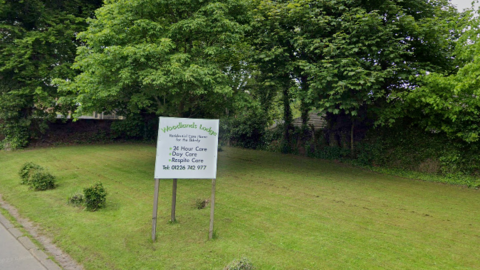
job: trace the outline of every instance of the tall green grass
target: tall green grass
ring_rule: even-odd
[[[479,269],[478,248],[480,241],[480,203],[478,191],[461,187],[418,181],[380,174],[340,164],[302,157],[258,151],[229,148],[219,151],[215,222],[217,239],[208,241],[209,208],[198,210],[195,203],[199,199],[209,199],[211,190],[211,182],[207,180],[178,180],[177,223],[169,224],[172,180],[160,180],[159,217],[157,231],[158,242],[151,242],[151,222],[153,201],[155,148],[150,145],[131,145],[83,146],[50,148],[0,153],[0,192],[4,199],[19,209],[21,214],[39,224],[58,245],[88,269],[220,269],[235,259],[246,257],[259,269]],[[35,192],[19,184],[18,170],[27,160],[45,167],[57,177],[58,187],[54,190]],[[103,183],[108,192],[106,208],[92,213],[67,205],[67,197],[98,181]]]

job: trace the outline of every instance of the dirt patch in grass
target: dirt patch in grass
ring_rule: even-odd
[[[439,173],[441,166],[440,162],[438,160],[428,159],[419,164],[418,170],[419,172],[435,174]]]

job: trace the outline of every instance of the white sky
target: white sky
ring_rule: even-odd
[[[463,9],[471,7],[471,4],[473,0],[451,0],[451,3],[456,6],[458,10],[462,11]],[[475,7],[477,7],[478,9],[479,4],[477,3],[475,3]]]

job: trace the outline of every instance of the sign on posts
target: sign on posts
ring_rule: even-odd
[[[160,117],[157,147],[157,152],[154,179],[216,179],[217,160],[218,138],[219,120],[180,118]]]
[[[171,221],[175,222],[175,211],[176,199],[177,179],[212,179],[212,190],[209,238],[212,239],[213,235],[213,227],[216,179],[219,124],[219,120],[183,118],[160,117],[154,177],[155,181],[155,190],[152,223],[152,240],[155,241],[156,235],[156,227],[158,200],[159,179],[173,179],[172,200],[172,208]]]

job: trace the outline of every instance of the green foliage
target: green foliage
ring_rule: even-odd
[[[29,181],[29,184],[32,189],[36,191],[42,191],[50,189],[54,189],[56,187],[55,182],[55,177],[51,174],[50,173],[43,170],[35,170],[31,177]]]
[[[416,79],[422,70],[447,72],[454,68],[452,64],[451,56],[455,38],[460,29],[453,27],[452,21],[456,21],[458,14],[454,8],[445,1],[434,4],[415,1],[389,2],[385,1],[378,5],[373,6],[368,2],[360,6],[356,5],[349,1],[344,1],[333,9],[342,23],[332,26],[337,34],[323,40],[316,38],[318,34],[314,35],[316,42],[311,41],[307,44],[312,49],[320,51],[323,58],[317,63],[311,65],[309,72],[316,76],[311,86],[315,95],[319,95],[318,106],[336,114],[342,111],[355,117],[361,107],[366,106],[377,114],[381,114],[385,98],[390,97],[391,93],[408,92],[417,85]],[[325,44],[323,48],[318,45]]]
[[[19,172],[21,179],[21,184],[27,185],[31,188],[36,191],[41,191],[55,188],[55,177],[44,169],[44,168],[36,164],[31,162],[26,162],[21,168]]]
[[[324,112],[335,114],[342,113],[356,118],[364,108],[378,115],[384,115],[385,100],[393,93],[408,92],[418,84],[417,77],[423,70],[449,72],[455,69],[452,56],[455,40],[462,28],[456,26],[461,17],[454,7],[446,1],[431,2],[411,0],[398,2],[386,1],[375,2],[369,1],[310,1],[306,0],[284,1],[275,1],[264,0],[255,2],[256,8],[253,12],[251,43],[256,52],[252,59],[262,73],[261,80],[266,85],[272,85],[277,89],[282,91],[285,125],[282,152],[290,152],[294,148],[290,137],[291,103],[301,104],[301,112],[304,119],[312,107]],[[296,86],[291,86],[293,80]]]
[[[27,145],[30,137],[29,128],[32,121],[24,115],[26,111],[21,109],[25,106],[25,101],[24,99],[10,93],[11,88],[5,85],[1,85],[4,81],[0,79],[0,140],[0,149],[8,150],[21,148]]]
[[[21,179],[21,184],[28,185],[30,184],[32,177],[32,176],[35,172],[39,170],[43,170],[43,167],[32,162],[27,162],[21,167],[19,171],[19,175]]]
[[[255,268],[249,260],[248,258],[242,258],[240,259],[236,259],[231,262],[225,267],[222,269],[227,270],[251,270],[255,269]]]
[[[264,147],[265,143],[264,137],[265,135],[265,130],[267,126],[267,118],[259,111],[252,111],[239,115],[235,118],[222,119],[220,132],[223,141],[230,141],[232,145],[255,149]]]
[[[290,130],[292,127],[292,111],[291,106],[292,98],[292,93],[295,88],[293,80],[300,77],[302,71],[298,66],[305,56],[304,52],[296,44],[298,35],[296,31],[298,24],[304,21],[303,12],[292,12],[298,7],[297,3],[292,3],[289,1],[254,1],[256,7],[252,12],[253,19],[251,22],[251,33],[249,33],[249,40],[253,50],[255,51],[250,60],[255,63],[257,68],[262,72],[258,79],[261,81],[261,87],[269,90],[270,99],[276,95],[281,96],[282,116],[284,124],[281,150],[284,154],[291,152],[291,143]]]
[[[382,155],[384,150],[381,141],[379,140],[371,139],[373,140],[364,141],[357,144],[356,145],[356,162],[361,165],[366,166],[372,166]]]
[[[111,128],[112,132],[114,133],[116,137],[137,138],[142,138],[142,131],[144,130],[145,126],[140,116],[141,115],[132,115],[132,117],[129,117],[122,121],[117,121],[112,123]]]
[[[279,127],[265,130],[264,140],[265,142],[265,146],[261,149],[264,149],[271,152],[281,152],[283,130],[280,124]]]
[[[434,182],[447,184],[454,185],[466,186],[470,188],[478,189],[480,186],[480,179],[477,177],[469,175],[459,174],[440,175],[409,170],[394,168],[389,168],[374,166],[376,167],[368,167],[370,170],[384,174],[398,176],[411,179],[416,179],[430,182]]]
[[[65,1],[31,0],[18,1],[14,0],[6,0],[0,6],[0,78],[0,136],[2,140],[0,147],[6,149],[14,149],[26,146],[31,138],[44,131],[46,127],[45,120],[54,118],[57,111],[66,114],[72,107],[57,102],[60,95],[52,84],[52,78],[72,78],[75,73],[70,67],[73,61],[78,43],[75,40],[75,35],[86,27],[85,18],[92,15],[91,11],[102,3],[98,0],[79,0]]]
[[[292,126],[289,130],[289,134],[290,142],[286,141],[284,136],[285,124],[279,124],[274,128],[266,130],[263,138],[264,140],[264,146],[262,149],[273,152],[284,153],[289,153],[298,154],[304,150],[306,155],[312,157],[316,156],[316,150],[324,146],[323,144],[319,145],[315,141],[312,137],[311,131],[309,127],[302,127]]]
[[[388,97],[390,104],[385,112],[382,121],[393,120],[403,117],[413,117],[420,127],[428,131],[444,133],[454,141],[459,139],[465,142],[476,142],[480,140],[480,101],[478,97],[480,93],[480,84],[478,80],[480,63],[479,53],[480,47],[479,37],[480,29],[480,21],[478,13],[475,17],[472,11],[467,11],[454,29],[464,30],[455,47],[454,57],[455,65],[458,69],[451,72],[445,72],[439,71],[435,72],[425,71],[418,77],[419,86],[412,91],[395,93]]]
[[[205,209],[208,204],[208,199],[196,199],[195,202],[195,208],[200,210],[201,209]]]
[[[106,206],[106,200],[107,192],[100,181],[96,183],[90,187],[84,188],[83,193],[84,191],[84,194],[86,210],[91,211],[95,211]]]
[[[209,1],[174,0],[160,1],[152,0],[138,1],[121,0],[108,2],[95,12],[97,18],[89,20],[89,29],[79,34],[79,38],[86,45],[79,47],[74,67],[82,73],[70,81],[60,80],[54,81],[66,95],[70,95],[70,99],[64,98],[65,102],[82,104],[77,111],[77,116],[83,112],[120,110],[123,114],[137,113],[144,111],[149,114],[176,116],[202,116],[222,113],[222,106],[232,94],[227,70],[238,61],[236,57],[246,26],[246,1]]]
[[[55,182],[56,180],[54,176],[48,172],[42,167],[36,164],[31,162],[26,162],[21,168],[19,172],[21,179],[21,184],[27,185],[31,188],[36,191],[41,191],[55,188]]]
[[[153,115],[143,115],[133,114],[128,116],[127,116],[125,120],[117,121],[113,122],[111,126],[112,136],[115,138],[120,138],[130,140],[139,140],[150,141],[155,140],[158,130],[158,118]]]
[[[76,193],[68,197],[67,202],[69,205],[76,206],[76,207],[84,205],[85,201],[84,195],[81,193]]]
[[[478,155],[480,148],[480,144],[476,143],[467,143],[461,140],[453,141],[443,133],[438,133],[427,132],[415,125],[409,125],[408,122],[398,122],[394,126],[379,128],[370,131],[365,140],[356,147],[356,163],[362,165],[373,166],[399,170],[413,171],[441,176],[445,178],[442,182],[448,182],[456,184],[460,183],[472,186],[475,181],[470,179],[480,176],[480,156]]]
[[[4,139],[0,143],[0,150],[7,150],[7,151],[24,147],[28,144],[30,137],[28,134],[27,127],[23,125],[10,122],[6,124],[0,124],[2,130]]]
[[[326,136],[332,131],[326,130],[316,131],[313,135],[306,136],[305,130],[296,127],[291,135],[293,143],[291,153],[305,155],[309,157],[343,162],[368,168],[390,174],[431,181],[477,187],[480,182],[478,178],[480,174],[480,143],[467,143],[461,140],[453,141],[442,133],[425,132],[413,122],[405,120],[390,126],[378,127],[369,131],[364,139],[355,143],[355,148],[353,154],[350,148],[341,147],[337,145],[327,145]],[[281,152],[283,144],[279,133],[281,128],[267,132],[263,138],[265,142],[265,150],[275,152]]]
[[[342,160],[350,155],[350,151],[349,149],[345,149],[337,146],[324,146],[324,147],[317,149],[314,153],[314,157],[322,159],[331,160]]]

